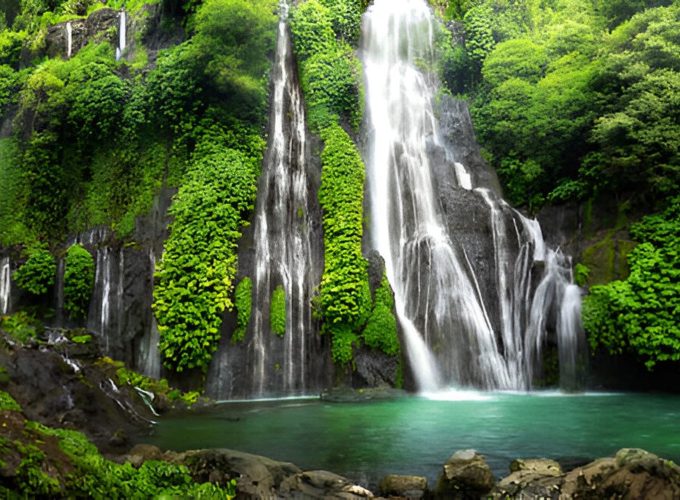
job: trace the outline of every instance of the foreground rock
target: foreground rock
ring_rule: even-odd
[[[379,487],[380,494],[390,498],[399,498],[414,499],[427,498],[429,492],[426,478],[419,476],[387,475],[381,481]]]
[[[178,453],[169,451],[164,453],[153,445],[137,445],[122,459],[138,467],[146,460],[162,460],[187,467],[193,479],[198,483],[209,482],[225,487],[232,479],[236,479],[237,498],[251,499],[274,498],[343,499],[353,499],[374,498],[373,493],[342,476],[326,471],[303,471],[293,464],[274,460],[265,457],[228,449],[195,450]]]
[[[509,476],[501,480],[492,493],[492,498],[516,498],[520,499],[543,498],[565,499],[570,498],[596,499],[605,498],[630,499],[680,499],[680,467],[651,453],[638,449],[622,449],[612,458],[602,458],[564,474],[556,463],[550,460],[530,460],[513,462],[515,469]]]
[[[115,367],[107,363],[98,362],[96,358],[96,348],[74,344],[65,341],[49,348],[36,342],[22,347],[0,331],[0,388],[10,393],[22,407],[28,419],[50,426],[77,429],[85,433],[104,453],[119,453],[129,447],[129,437],[149,427],[155,417],[138,392],[129,386],[119,386],[115,384]]]
[[[473,450],[463,450],[455,453],[449,459],[444,466],[435,490],[435,497],[445,499],[470,499],[483,497],[491,491],[495,484],[494,476],[484,457]]]

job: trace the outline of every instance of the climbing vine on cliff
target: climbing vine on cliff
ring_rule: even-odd
[[[337,364],[351,363],[353,356],[353,348],[360,342],[359,334],[370,314],[371,302],[367,271],[368,265],[362,254],[364,178],[365,168],[357,148],[348,134],[338,123],[343,123],[356,128],[360,124],[363,108],[363,96],[361,67],[351,47],[353,27],[359,25],[362,8],[352,0],[309,0],[300,4],[291,14],[291,27],[296,53],[299,57],[301,78],[310,127],[321,136],[324,146],[322,154],[322,176],[319,198],[323,213],[325,264],[318,301],[319,312],[323,320],[322,331],[332,334],[332,357]]]
[[[352,360],[351,340],[366,321],[370,311],[371,301],[366,262],[361,251],[363,228],[363,207],[364,165],[353,142],[344,130],[336,124],[323,130],[321,135],[325,145],[322,155],[322,179],[319,197],[323,212],[325,256],[325,266],[320,289],[320,302],[325,329],[333,334],[333,358],[342,363]]]
[[[389,355],[396,356],[400,351],[400,345],[397,330],[397,323],[394,314],[394,302],[392,290],[386,275],[383,275],[380,285],[376,290],[372,311],[362,335],[366,345],[372,348],[380,350]]]
[[[231,296],[237,263],[236,251],[245,217],[252,209],[256,193],[256,182],[260,158],[249,158],[241,152],[210,143],[199,147],[189,170],[187,181],[180,189],[170,210],[173,220],[162,261],[158,265],[153,307],[159,325],[160,339],[159,345],[166,367],[178,371],[196,368],[206,371],[219,340],[223,312],[233,307]]]

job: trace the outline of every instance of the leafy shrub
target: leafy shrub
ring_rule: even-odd
[[[337,33],[338,39],[333,31],[333,13],[317,0],[309,0],[296,7],[291,16],[291,27],[296,53],[302,63],[300,69],[303,91],[305,95],[310,128],[317,132],[343,118],[355,129],[359,127],[363,112],[363,80],[361,66],[350,45],[343,41],[342,33]]]
[[[680,360],[680,327],[677,320],[677,312],[680,307],[680,291],[678,287],[680,276],[680,198],[676,197],[668,201],[668,207],[663,213],[646,217],[631,228],[631,234],[641,243],[629,254],[630,276],[624,281],[618,280],[607,284],[592,287],[590,295],[584,300],[583,315],[584,325],[589,335],[590,344],[594,348],[601,346],[615,354],[627,351],[635,352],[644,360],[647,367],[651,369],[659,362]]]
[[[11,395],[4,391],[0,390],[0,411],[21,411],[20,405],[13,399]]]
[[[28,251],[28,258],[24,264],[15,271],[13,277],[17,284],[24,290],[35,295],[44,295],[55,282],[56,268],[56,263],[54,258],[48,250],[38,248]]]
[[[256,192],[257,167],[237,150],[203,147],[207,148],[204,155],[197,155],[190,168],[187,181],[180,189],[170,209],[170,214],[174,217],[162,260],[157,269],[153,308],[159,324],[160,340],[159,345],[166,367],[180,372],[194,367],[206,371],[220,337],[220,327],[224,310],[232,308],[231,292],[236,271],[237,247],[246,215],[252,210]]]
[[[237,325],[232,337],[232,342],[240,342],[244,340],[250,320],[252,307],[252,279],[245,277],[237,284],[235,291],[235,304],[237,315]]]
[[[277,286],[272,293],[270,308],[270,323],[272,332],[282,337],[286,332],[286,300],[285,291],[282,286]]]
[[[320,303],[325,330],[333,334],[333,356],[336,361],[343,363],[351,360],[351,346],[357,337],[355,333],[366,321],[370,312],[371,300],[367,272],[367,263],[362,254],[364,166],[358,151],[348,135],[339,125],[332,125],[321,132],[325,146],[322,155],[322,178],[319,198],[323,212],[323,219],[325,254],[325,266],[320,288]]]
[[[77,244],[69,248],[65,257],[64,278],[64,308],[72,319],[84,318],[87,314],[88,308],[94,285],[95,271],[95,265],[91,254],[84,248]]]
[[[397,323],[393,313],[394,301],[391,288],[386,276],[384,274],[381,283],[375,293],[375,297],[372,311],[362,335],[366,345],[372,348],[380,350],[389,355],[396,356],[400,351],[400,346],[397,331]]]
[[[28,341],[37,337],[38,331],[41,326],[41,322],[25,311],[19,311],[11,315],[3,317],[0,325],[4,331],[8,333],[12,338],[22,343],[26,343]]]

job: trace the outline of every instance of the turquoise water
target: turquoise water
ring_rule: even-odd
[[[344,475],[364,485],[373,486],[387,473],[423,475],[434,481],[446,459],[456,450],[473,448],[483,453],[497,476],[506,475],[509,464],[514,458],[544,457],[557,459],[566,464],[577,464],[611,454],[624,447],[640,447],[680,463],[680,396],[636,394],[596,394],[566,395],[558,393],[519,394],[451,393],[436,396],[432,399],[413,396],[390,401],[355,403],[327,403],[317,399],[227,403],[200,414],[161,419],[150,437],[143,439],[162,448],[179,450],[222,447],[236,449],[294,463],[304,469],[325,469]]]

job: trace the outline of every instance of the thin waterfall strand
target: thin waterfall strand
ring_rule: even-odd
[[[285,394],[304,393],[306,388],[307,336],[312,329],[312,321],[310,301],[313,288],[310,278],[313,263],[310,234],[308,179],[305,168],[306,130],[302,97],[298,86],[294,85],[287,63],[292,54],[287,18],[289,6],[283,0],[280,4],[280,16],[274,77],[274,94],[270,144],[262,175],[255,226],[255,277],[253,289],[253,344],[255,357],[254,388],[257,395],[264,395],[272,383],[268,359],[271,341],[265,337],[273,335],[268,324],[272,290],[277,286],[282,286],[285,294],[286,321],[283,344],[282,389]]]
[[[11,272],[10,259],[6,257],[0,260],[0,313],[3,315],[7,315],[10,309],[11,285]]]
[[[119,40],[118,45],[116,49],[116,59],[117,61],[121,59],[126,47],[126,40],[127,36],[126,32],[127,28],[127,18],[126,11],[122,10],[119,14]]]

